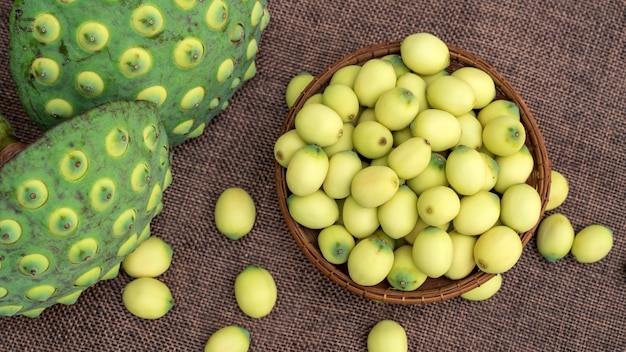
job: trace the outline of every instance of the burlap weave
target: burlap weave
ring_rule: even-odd
[[[120,291],[130,279],[123,273],[86,291],[75,305],[51,307],[36,319],[20,317],[0,318],[0,351],[201,351],[211,332],[233,323],[248,328],[252,337],[251,351],[365,351],[368,330],[380,319],[395,319],[407,330],[410,351],[626,351],[626,220],[626,126],[625,122],[626,100],[626,3],[622,0],[594,1],[386,1],[270,0],[271,22],[263,36],[258,57],[258,74],[234,96],[229,107],[211,123],[204,135],[176,148],[173,168],[174,182],[164,195],[164,211],[153,221],[153,234],[167,240],[174,249],[173,265],[161,278],[173,291],[176,301],[174,309],[162,319],[151,321],[135,318],[122,306]],[[417,31],[428,31],[483,58],[501,72],[524,97],[543,133],[554,169],[564,173],[570,182],[570,196],[558,210],[569,217],[576,230],[593,223],[605,224],[614,230],[616,245],[608,257],[590,266],[576,263],[571,256],[550,265],[538,253],[532,239],[518,264],[505,274],[502,290],[483,303],[455,299],[427,305],[403,306],[376,303],[350,293],[320,274],[302,253],[290,235],[278,207],[274,183],[273,144],[287,112],[283,93],[290,78],[303,70],[314,74],[353,50],[369,44],[398,39]],[[248,318],[236,307],[232,284],[237,273],[250,263],[264,266],[273,274],[279,289],[278,303],[270,316],[257,320]],[[230,241],[217,232],[212,217],[215,200],[221,191],[231,185],[247,188],[257,204],[258,220],[251,234],[239,241]],[[0,0],[0,112],[10,118],[23,142],[32,142],[40,133],[24,115],[8,70],[8,18],[12,1]]]

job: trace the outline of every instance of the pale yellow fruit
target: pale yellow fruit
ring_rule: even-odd
[[[341,118],[343,122],[351,122],[357,118],[360,108],[360,104],[358,98],[351,87],[341,84],[333,84],[335,85],[330,85],[325,88],[322,94],[322,103],[336,111]]]
[[[448,186],[449,184],[447,180],[445,172],[446,160],[445,156],[439,153],[432,152],[431,155],[430,162],[426,168],[416,176],[405,181],[408,186],[418,195],[420,195],[427,189],[436,186]]]
[[[421,75],[432,75],[445,69],[450,63],[450,55],[449,50],[445,42],[433,34],[425,32],[410,34],[402,40],[400,48],[400,54],[406,66],[415,73]]]
[[[381,320],[374,325],[368,334],[367,341],[367,352],[408,352],[408,341],[405,329],[398,323],[392,320]]]
[[[370,108],[362,108],[360,112],[358,117],[357,124],[362,122],[369,121],[376,121],[374,106]]]
[[[476,193],[482,189],[485,181],[485,167],[483,158],[477,150],[461,145],[453,149],[447,157],[445,171],[447,180],[452,188],[461,195],[471,195]]]
[[[552,210],[563,204],[567,197],[569,192],[569,184],[567,180],[563,174],[555,170],[551,170],[551,179],[549,196],[547,204],[545,210],[547,211]]]
[[[520,148],[520,150],[508,156],[496,156],[495,159],[498,165],[498,178],[495,185],[493,186],[496,191],[501,194],[509,187],[512,185],[526,182],[533,170],[534,166],[534,159],[527,146],[525,145]]]
[[[436,109],[444,110],[455,116],[461,115],[471,111],[475,102],[475,95],[471,86],[463,80],[453,76],[441,76],[428,85],[426,89],[426,96],[430,107]]]
[[[326,154],[320,146],[314,144],[310,144],[296,151],[292,157],[286,169],[285,180],[288,188],[291,193],[301,196],[306,196],[320,189],[326,177],[329,167],[329,160]]]
[[[351,185],[351,194],[356,202],[365,207],[378,207],[390,199],[396,192],[400,184],[398,176],[390,167],[384,166],[367,166],[356,173],[353,178]]]
[[[408,127],[411,122],[415,118],[419,111],[419,102],[409,89],[398,87],[394,87],[382,93],[375,103],[374,109],[376,120],[392,131],[396,131]]]
[[[391,131],[378,121],[359,121],[352,133],[352,142],[355,150],[360,154],[366,158],[375,159],[383,156],[389,152],[393,146],[393,136]]]
[[[473,113],[467,113],[456,117],[458,121],[461,128],[461,135],[456,145],[464,145],[477,150],[482,146],[482,126]]]
[[[231,352],[246,352],[249,350],[250,342],[250,334],[248,330],[239,326],[233,325],[229,325],[221,328],[213,333],[209,338],[204,347],[204,352],[222,352],[226,351]]]
[[[223,234],[229,238],[235,240],[247,235],[252,229],[256,220],[256,209],[254,201],[248,192],[240,187],[231,187],[222,191],[215,204],[214,214],[214,218],[217,229]]]
[[[122,262],[122,268],[128,275],[135,278],[142,277],[156,277],[167,271],[171,264],[173,251],[169,244],[159,237],[152,236],[139,244],[136,249],[124,258]]]
[[[394,259],[393,249],[386,241],[374,236],[369,236],[357,242],[350,253],[347,263],[348,273],[350,277],[356,284],[364,286],[372,286],[381,282],[385,279],[392,267]]]
[[[521,121],[511,116],[501,116],[493,119],[486,124],[483,128],[483,146],[495,155],[502,156],[511,155],[520,150],[524,145],[526,138],[526,133],[523,125]]]
[[[520,120],[520,112],[518,107],[514,101],[508,100],[499,99],[491,102],[480,110],[477,115],[477,119],[478,119],[482,126],[485,126],[488,122],[497,117],[505,115],[506,116],[510,116]]]
[[[492,190],[496,185],[500,176],[500,168],[496,160],[491,156],[483,152],[479,152],[484,161],[485,169],[485,176],[483,185],[480,190],[488,191]]]
[[[330,158],[335,154],[339,152],[344,151],[353,150],[354,148],[352,140],[352,136],[355,126],[351,123],[343,123],[343,131],[342,135],[339,140],[335,143],[328,146],[322,148],[326,154]]]
[[[380,225],[384,232],[394,239],[398,239],[408,234],[413,228],[418,219],[418,212],[417,207],[418,197],[407,185],[401,185],[391,199],[384,203],[378,207],[378,217]]]
[[[453,257],[451,266],[444,275],[447,278],[453,280],[459,280],[465,278],[472,272],[476,265],[474,260],[473,251],[474,245],[477,240],[477,236],[469,236],[461,234],[455,231],[448,232],[449,233],[453,246]]]
[[[234,283],[234,292],[236,301],[238,306],[243,313],[252,318],[261,318],[266,316],[272,312],[277,300],[277,287],[273,277],[270,272],[266,269],[257,265],[249,265],[240,272],[237,276]]]
[[[372,234],[381,225],[378,216],[377,207],[362,207],[352,196],[348,196],[343,202],[342,211],[342,222],[346,229],[356,238],[364,238]]]
[[[540,196],[537,190],[531,186],[525,183],[520,183],[509,187],[502,195],[501,200],[501,219],[503,224],[511,228],[519,233],[525,232],[531,229],[539,222],[541,214],[541,209],[542,205]]]
[[[421,111],[410,124],[412,136],[421,137],[427,140],[431,147],[432,151],[441,152],[451,148],[457,145],[462,135],[462,129],[458,119],[453,115],[446,111],[432,108]]]
[[[431,147],[427,140],[421,137],[412,137],[407,140],[389,152],[387,160],[388,165],[397,175],[400,179],[410,179],[416,177],[427,168],[431,161]]]
[[[274,155],[275,159],[281,166],[286,167],[294,153],[299,149],[303,147],[307,144],[299,135],[295,129],[292,129],[280,135],[274,144]]]
[[[467,300],[474,301],[483,301],[492,297],[499,291],[502,286],[502,274],[497,274],[479,286],[460,295],[460,297]]]
[[[304,106],[297,112],[294,121],[295,128],[302,139],[309,144],[315,144],[324,147],[335,143],[339,140],[343,133],[343,121],[339,115],[332,109],[324,104],[316,103],[312,103]]]
[[[347,86],[353,88],[356,77],[361,69],[361,65],[348,65],[340,68],[333,74],[329,82],[329,85],[342,84]]]
[[[396,86],[397,87],[405,88],[411,91],[416,98],[418,102],[419,106],[419,111],[421,111],[429,108],[428,103],[426,97],[426,81],[420,76],[412,72],[409,72],[402,75],[397,79]]]
[[[352,180],[355,174],[362,169],[362,163],[357,153],[351,150],[344,150],[330,157],[326,176],[322,184],[322,188],[326,194],[335,199],[339,199],[347,197],[350,193]]]
[[[168,286],[164,283],[154,278],[146,277],[134,279],[126,284],[122,292],[122,299],[126,309],[134,315],[143,319],[157,319],[162,317],[170,311],[174,304],[174,299]]]
[[[458,69],[451,73],[452,76],[462,79],[471,86],[474,92],[475,100],[473,108],[476,109],[480,109],[486,106],[495,98],[496,92],[495,82],[489,74],[482,70],[475,67],[467,66]]]
[[[487,191],[482,190],[474,194],[460,199],[460,207],[458,213],[452,221],[453,228],[461,234],[472,236],[480,235],[489,229],[494,226],[500,216],[500,199],[497,194]]]
[[[313,229],[321,229],[331,225],[338,219],[339,215],[338,204],[321,189],[311,194],[306,196],[299,196],[292,194],[287,197],[287,204],[289,213],[294,220],[301,225]]]
[[[566,256],[570,251],[573,244],[575,233],[574,229],[569,219],[564,215],[560,213],[554,213],[541,220],[536,233],[536,244],[538,252],[549,262],[555,262]]]
[[[413,249],[411,245],[407,244],[398,246],[394,251],[394,263],[387,277],[388,283],[395,289],[403,291],[413,291],[420,287],[427,279],[427,275],[421,272],[414,263],[412,253]]]
[[[603,225],[598,224],[594,224],[585,227],[576,233],[571,250],[571,253],[575,260],[581,263],[595,263],[605,258],[612,249],[614,240],[612,230]]]
[[[412,133],[411,132],[410,127],[407,127],[400,130],[394,131],[392,131],[393,140],[393,144],[395,148],[396,147],[407,140],[413,137]]]
[[[333,264],[345,264],[352,249],[355,245],[355,237],[351,234],[348,231],[343,225],[338,224],[334,224],[321,230],[318,235],[317,242],[323,257],[329,262]]]
[[[443,69],[431,75],[425,75],[421,74],[419,75],[425,82],[427,86],[437,79],[443,76],[448,76],[451,74],[445,69]]]
[[[418,269],[429,277],[436,278],[443,276],[451,267],[454,253],[453,244],[449,234],[445,231],[437,227],[430,226],[418,233],[414,240],[412,254],[414,262]]]
[[[300,72],[300,73],[292,77],[287,86],[285,92],[285,96],[287,107],[291,108],[304,90],[314,78],[314,76],[307,72]]]
[[[303,103],[303,107],[304,106],[311,104],[322,104],[323,96],[321,92],[311,95],[308,99],[307,97],[306,101]]]
[[[507,226],[495,226],[479,236],[474,246],[474,259],[478,268],[484,272],[493,274],[506,272],[512,268],[517,262],[521,256],[523,249],[523,244],[518,234],[512,229]]]
[[[364,63],[355,78],[353,86],[354,91],[359,99],[360,105],[367,107],[374,107],[376,102],[382,93],[394,87],[397,80],[395,70],[392,64],[386,60],[373,58]]]
[[[460,200],[459,196],[452,188],[445,186],[435,186],[424,191],[419,197],[417,203],[417,208],[419,216],[423,221],[432,226],[438,226],[451,221],[458,215],[460,208]]]

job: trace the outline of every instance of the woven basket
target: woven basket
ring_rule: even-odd
[[[376,286],[362,286],[357,284],[349,277],[346,265],[334,265],[324,259],[317,244],[317,235],[319,231],[300,226],[289,214],[286,202],[289,193],[286,183],[285,168],[276,163],[276,186],[280,208],[292,236],[308,258],[322,273],[341,286],[356,294],[370,299],[387,303],[406,304],[420,304],[436,302],[456,297],[482,284],[494,276],[475,269],[473,273],[461,280],[452,280],[442,277],[434,279],[429,277],[416,291],[400,291],[393,288],[384,281]],[[475,56],[457,47],[449,46],[451,62],[447,70],[451,72],[461,67],[472,66],[487,72],[493,79],[496,85],[496,99],[507,99],[515,102],[519,108],[522,122],[526,130],[526,144],[535,161],[534,168],[527,182],[538,191],[542,202],[541,217],[543,217],[549,194],[551,166],[543,138],[533,117],[523,100],[504,77],[488,64]],[[328,67],[307,86],[291,108],[281,130],[281,134],[293,129],[295,116],[308,98],[317,93],[322,92],[335,72],[342,67],[349,65],[361,65],[370,59],[382,57],[389,54],[400,54],[400,40],[373,45],[360,49],[344,57]],[[532,229],[520,235],[524,246],[529,242],[539,224],[536,224]]]

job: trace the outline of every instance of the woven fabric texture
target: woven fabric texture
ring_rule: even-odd
[[[366,351],[367,332],[380,319],[394,319],[407,330],[409,351],[626,351],[626,220],[626,126],[625,122],[626,101],[626,3],[622,1],[400,1],[270,0],[271,23],[264,32],[257,60],[258,74],[233,96],[228,108],[215,118],[202,136],[176,147],[173,162],[174,182],[164,195],[164,211],[153,221],[152,233],[170,243],[174,250],[172,267],[160,278],[172,289],[176,302],[174,308],[161,320],[142,320],[130,314],[122,305],[121,290],[130,279],[125,273],[88,289],[74,306],[54,305],[37,318],[0,318],[0,351],[201,351],[210,334],[226,325],[239,325],[251,331],[251,351]],[[318,271],[294,242],[279,210],[274,180],[273,146],[287,112],[284,94],[288,81],[303,70],[315,74],[348,53],[366,45],[398,39],[418,31],[432,32],[448,43],[470,51],[498,69],[521,94],[541,128],[553,167],[568,178],[571,190],[565,203],[556,210],[568,216],[576,230],[596,222],[614,229],[614,247],[608,257],[595,264],[578,264],[570,255],[555,263],[549,263],[538,254],[534,238],[528,243],[518,264],[504,274],[503,288],[492,298],[482,302],[470,302],[459,298],[426,305],[401,306],[374,302],[344,290]],[[278,302],[271,314],[261,319],[250,319],[237,308],[232,287],[236,275],[250,263],[265,267],[274,275],[278,288]],[[249,191],[257,206],[257,222],[250,235],[233,242],[217,232],[213,219],[214,203],[223,189],[237,185]],[[32,142],[42,133],[25,116],[8,69],[9,15],[12,2],[0,0],[0,113],[8,117],[22,141]]]

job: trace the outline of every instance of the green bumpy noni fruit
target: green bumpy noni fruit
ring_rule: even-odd
[[[39,139],[16,154],[0,168],[0,250],[2,261],[0,278],[0,316],[13,315],[38,316],[46,308],[56,303],[73,304],[84,290],[101,280],[116,277],[122,260],[150,235],[150,221],[162,210],[162,194],[171,182],[171,147],[155,107],[148,102],[111,102],[95,108],[51,129]]]
[[[59,1],[19,0],[14,2],[10,20],[10,71],[18,89],[18,93],[28,115],[41,129],[46,130],[64,120],[82,113],[103,103],[116,100],[148,100],[157,105],[172,146],[199,135],[212,119],[228,106],[228,101],[240,87],[257,73],[255,61],[262,33],[268,24],[270,18],[266,0],[246,1],[215,0],[209,1],[187,1],[155,0],[148,2],[138,0],[122,1]]]

